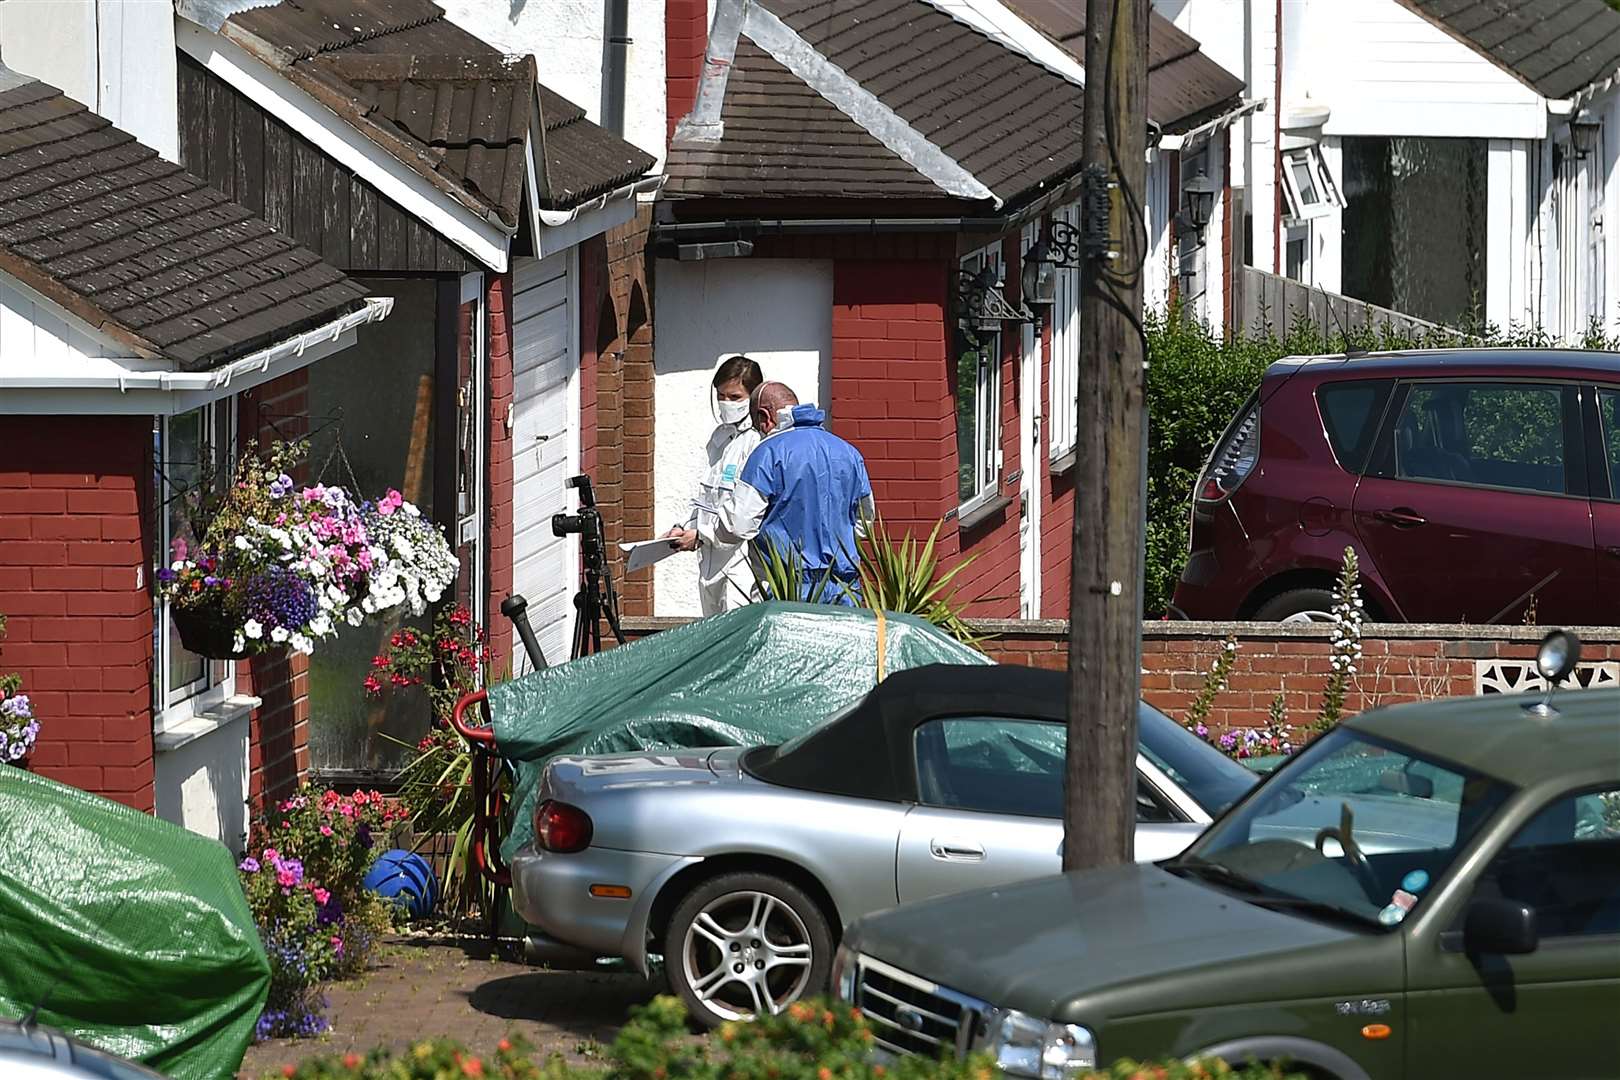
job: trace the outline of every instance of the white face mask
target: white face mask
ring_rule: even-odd
[[[748,400],[733,401],[729,400],[718,400],[717,405],[717,412],[722,423],[730,425],[739,424],[748,418],[750,413]]]

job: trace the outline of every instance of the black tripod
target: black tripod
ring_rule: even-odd
[[[553,516],[552,526],[555,537],[578,534],[581,540],[585,579],[573,598],[576,616],[572,639],[571,660],[601,650],[601,623],[605,618],[618,644],[626,643],[619,621],[618,601],[610,569],[600,513],[596,506],[589,476],[579,475],[568,479],[567,486],[579,489],[580,508],[576,514],[559,513]],[[502,602],[501,610],[513,623],[535,670],[548,666],[526,616],[527,601],[515,594]]]

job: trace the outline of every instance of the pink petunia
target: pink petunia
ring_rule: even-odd
[[[329,891],[318,887],[312,890],[312,895],[318,904],[323,905],[327,904],[330,898]]]
[[[319,830],[323,836],[330,837],[334,834],[334,832],[331,826],[322,824]]]

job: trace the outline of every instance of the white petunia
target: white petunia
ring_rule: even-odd
[[[283,643],[287,641],[290,635],[288,630],[282,627],[276,627],[271,632],[270,636],[272,641],[279,643]]]
[[[247,638],[257,639],[261,638],[263,633],[263,629],[262,625],[258,620],[250,619],[243,624],[242,632]]]
[[[234,541],[235,546],[240,550],[247,551],[251,544],[245,535],[237,535]]]
[[[365,612],[360,608],[351,608],[345,612],[344,617],[349,626],[354,627],[360,626],[364,622]]]

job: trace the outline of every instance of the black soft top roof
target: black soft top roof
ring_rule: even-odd
[[[915,798],[914,758],[910,750],[915,727],[937,717],[989,715],[1061,722],[1065,721],[1066,680],[1062,672],[1011,665],[958,665],[932,664],[893,673],[851,709],[810,732],[784,753],[769,747],[746,755],[747,771],[764,781],[789,787],[857,798],[903,801]]]

